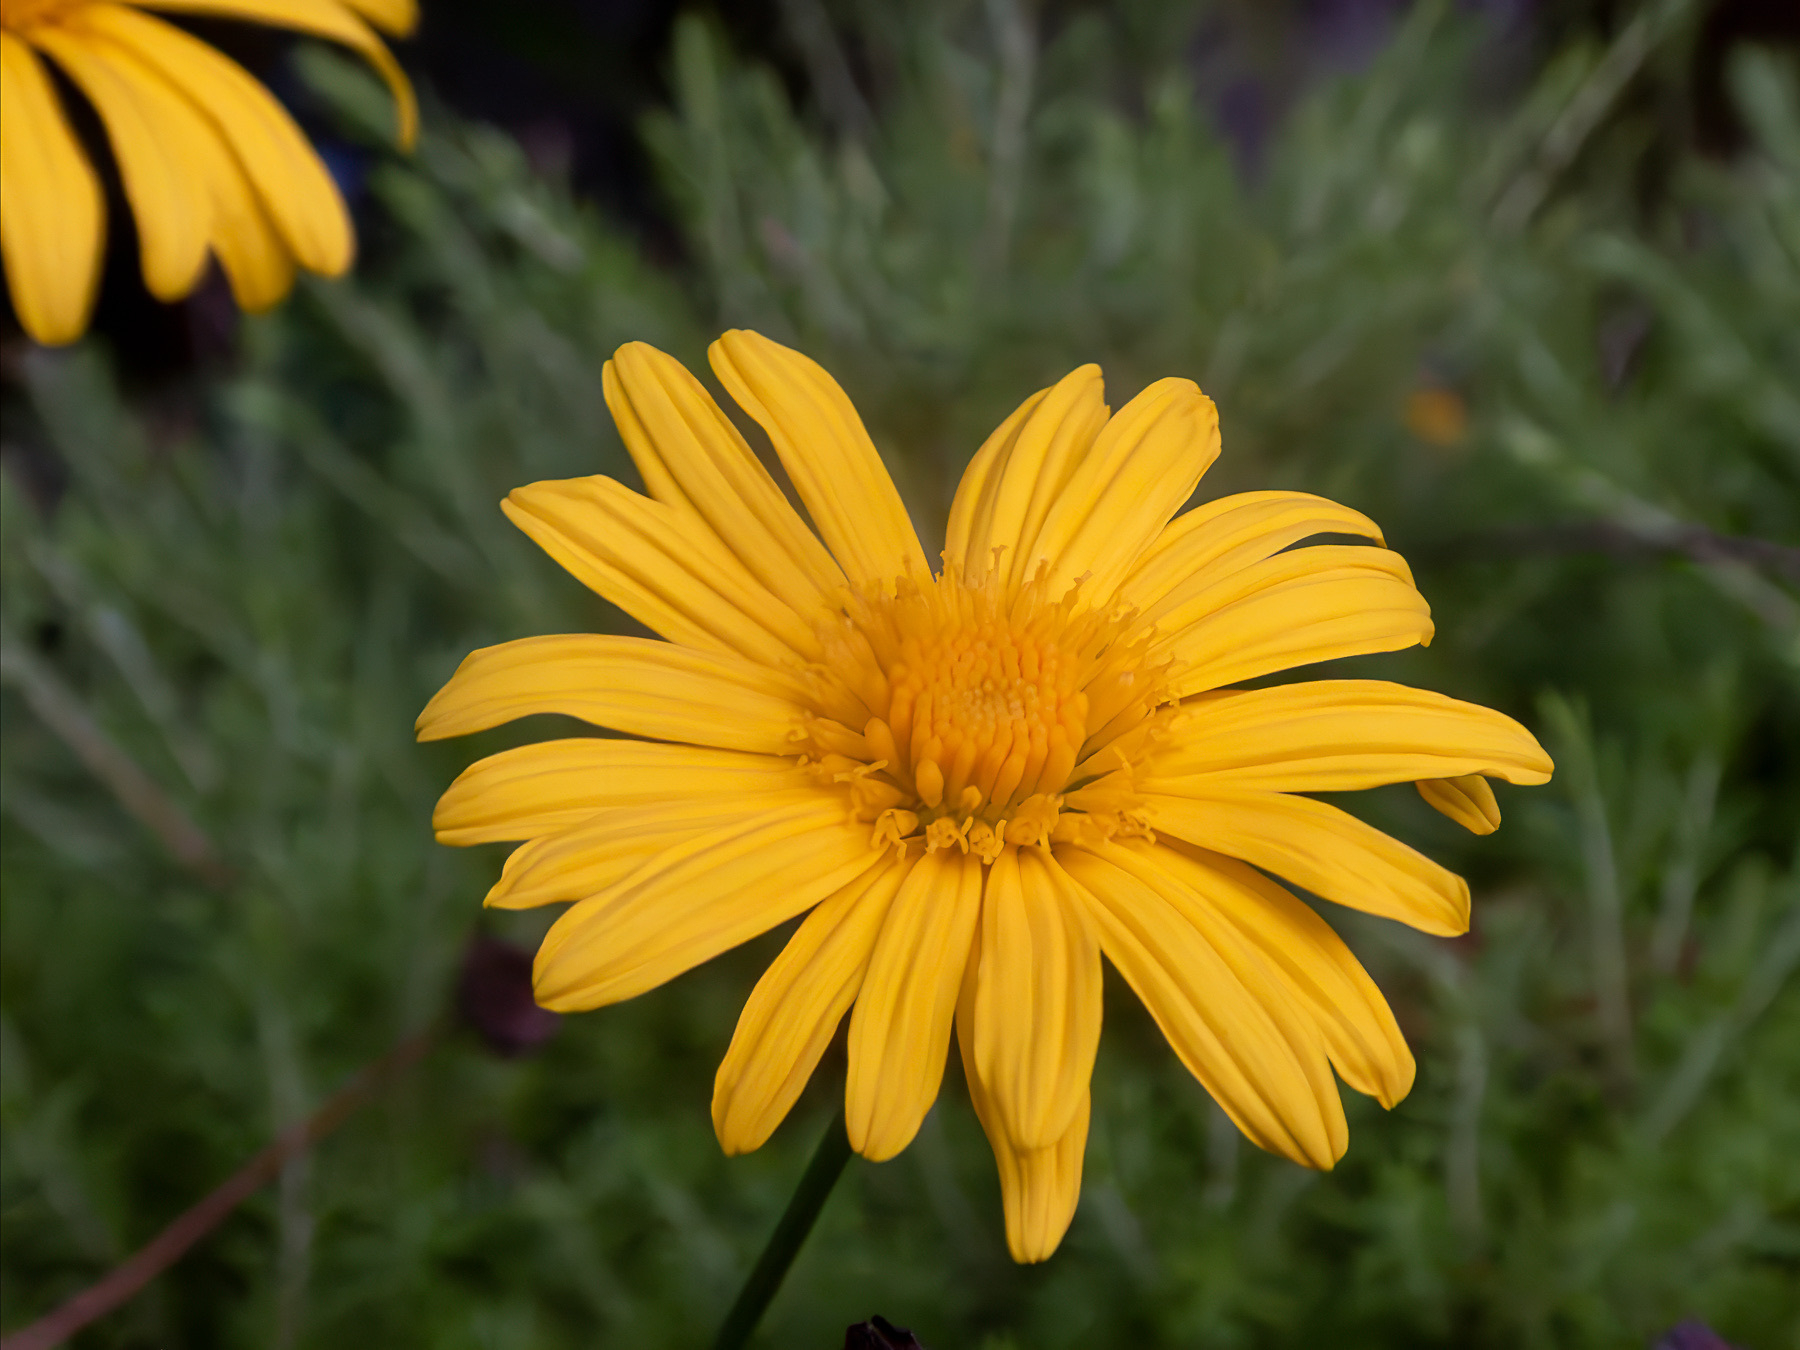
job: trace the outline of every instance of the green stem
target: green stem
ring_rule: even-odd
[[[746,1344],[773,1299],[851,1155],[843,1113],[840,1109],[815,1151],[778,1224],[722,1324],[714,1342],[714,1350],[738,1350]]]

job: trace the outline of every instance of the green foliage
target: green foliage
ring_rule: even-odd
[[[853,1164],[764,1327],[763,1345],[826,1347],[876,1309],[938,1346],[1629,1347],[1696,1315],[1742,1346],[1800,1345],[1800,610],[1791,548],[1800,540],[1800,105],[1793,68],[1747,51],[1731,71],[1753,147],[1730,165],[1682,158],[1649,205],[1636,186],[1648,132],[1618,94],[1638,63],[1676,61],[1693,25],[1680,5],[1645,10],[1612,49],[1563,51],[1514,112],[1485,110],[1467,93],[1480,35],[1439,6],[1419,5],[1372,68],[1304,97],[1248,186],[1178,60],[1194,20],[1180,5],[1080,10],[1043,35],[1010,3],[866,7],[852,34],[876,85],[806,113],[696,20],[677,32],[674,109],[646,129],[684,223],[688,262],[676,275],[532,174],[506,137],[436,115],[415,158],[377,163],[359,273],[242,326],[238,353],[175,414],[121,397],[100,349],[27,353],[6,407],[8,445],[67,478],[60,494],[2,486],[0,823],[0,1325],[14,1329],[95,1278],[399,1037],[445,1016],[463,942],[477,928],[529,944],[546,920],[479,912],[501,854],[432,844],[430,804],[462,764],[543,726],[418,748],[410,721],[466,650],[514,636],[625,624],[516,535],[493,503],[532,479],[630,470],[599,400],[599,363],[620,341],[648,339],[698,368],[717,328],[749,324],[817,355],[857,400],[929,540],[972,448],[1017,401],[1083,360],[1104,365],[1116,404],[1157,375],[1193,375],[1220,404],[1227,450],[1202,492],[1293,485],[1370,512],[1413,563],[1441,627],[1431,649],[1352,665],[1507,708],[1538,730],[1560,765],[1552,786],[1502,796],[1506,827],[1472,840],[1398,790],[1351,803],[1473,878],[1476,932],[1452,943],[1333,911],[1388,993],[1421,1060],[1417,1088],[1391,1115],[1354,1099],[1350,1154],[1328,1177],[1255,1153],[1184,1073],[1130,997],[1109,998],[1084,1196],[1065,1248],[1043,1268],[1006,1259],[993,1167],[955,1075],[917,1143],[892,1164]],[[842,1083],[833,1059],[766,1150],[722,1159],[705,1115],[712,1071],[776,934],[631,1004],[573,1018],[537,1056],[500,1061],[463,1030],[81,1344],[566,1346],[702,1344],[778,1214]],[[354,128],[385,126],[349,67],[313,52],[305,70]],[[1469,425],[1430,443],[1406,429],[1407,397],[1425,385],[1451,390]]]

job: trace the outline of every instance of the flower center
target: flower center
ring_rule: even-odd
[[[68,10],[78,7],[82,0],[0,0],[0,30],[17,32],[53,20]]]
[[[1077,592],[1050,604],[1039,581],[1008,590],[990,576],[972,584],[954,564],[936,579],[901,578],[893,595],[852,601],[838,628],[822,635],[827,652],[808,760],[848,787],[857,817],[874,823],[876,842],[974,850],[991,861],[1006,843],[1046,843],[1086,827],[1107,835],[1143,826],[1130,801],[1130,763],[1145,737],[1132,735],[1165,700],[1161,671],[1146,660],[1148,634],[1133,632],[1132,616],[1081,609]]]

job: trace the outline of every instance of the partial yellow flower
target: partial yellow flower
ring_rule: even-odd
[[[503,510],[566,569],[669,640],[590,635],[527,638],[472,653],[419,717],[423,740],[466,734],[530,713],[561,712],[628,735],[533,744],[480,760],[454,782],[434,814],[444,843],[520,841],[486,903],[507,908],[573,902],[545,937],[534,968],[539,1001],[564,1011],[629,999],[798,914],[807,916],[751,994],[715,1083],[713,1123],[727,1153],[756,1149],[784,1117],[849,1013],[846,1119],[852,1146],[877,1161],[904,1149],[937,1095],[954,1026],[974,1106],[996,1154],[1013,1257],[1041,1261],[1060,1243],[1078,1199],[1100,1025],[1103,953],[1143,1000],[1184,1063],[1253,1142],[1308,1166],[1330,1169],[1347,1144],[1334,1074],[1390,1107],[1410,1089],[1415,1065],[1380,991],[1324,921],[1265,871],[1330,900],[1444,935],[1467,929],[1467,884],[1410,848],[1306,794],[1412,781],[1454,819],[1487,822],[1486,777],[1545,782],[1552,764],[1524,727],[1488,709],[1382,681],[1335,679],[1248,690],[1225,687],[1297,665],[1427,642],[1433,625],[1407,568],[1364,515],[1306,493],[1254,491],[1177,514],[1220,449],[1215,407],[1189,380],[1161,379],[1113,415],[1092,365],[1028,399],[977,452],[954,499],[940,573],[933,574],[896,491],[847,396],[821,367],[762,336],[736,330],[711,347],[712,369],[736,401],[765,428],[818,533],[808,528],[702,385],[672,359],[641,343],[622,347],[604,370],[605,395],[649,496],[601,476],[518,488]],[[1316,534],[1367,537],[1372,545],[1292,547]]]
[[[365,57],[385,79],[397,103],[399,141],[411,145],[418,115],[411,86],[370,23],[397,35],[410,32],[417,20],[415,0],[0,0],[0,249],[12,305],[26,331],[41,344],[70,343],[86,329],[103,256],[104,206],[97,174],[75,136],[41,56],[54,60],[94,108],[105,128],[138,229],[144,282],[159,300],[179,300],[198,284],[210,253],[218,258],[241,308],[259,312],[278,302],[290,290],[296,265],[331,277],[344,273],[354,256],[354,235],[347,210],[330,175],[290,116],[260,83],[218,51],[143,9],[232,18],[285,27],[340,42]]]

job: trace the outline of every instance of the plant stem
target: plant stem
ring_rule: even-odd
[[[779,1222],[725,1318],[714,1341],[714,1350],[739,1350],[748,1342],[813,1226],[851,1154],[841,1107],[816,1149]]]

